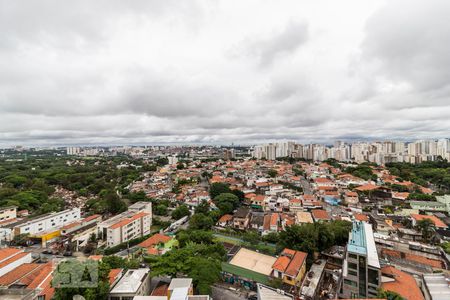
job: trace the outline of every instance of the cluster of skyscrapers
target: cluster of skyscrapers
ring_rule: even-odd
[[[450,160],[450,139],[440,139],[438,140],[420,140],[413,142],[392,141],[372,142],[361,142],[347,143],[339,141],[335,142],[334,145],[312,144],[300,144],[290,141],[271,143],[255,146],[252,151],[252,156],[258,159],[264,158],[269,160],[273,160],[280,157],[287,157],[302,158],[317,161],[321,161],[332,158],[341,161],[354,161],[358,163],[367,161],[376,163],[381,165],[391,162],[400,162],[419,163],[425,161],[433,161],[440,158]]]

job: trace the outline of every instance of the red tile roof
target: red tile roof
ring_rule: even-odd
[[[23,250],[15,248],[2,248],[4,249],[0,249],[0,261],[2,261],[18,253],[23,251]]]
[[[368,222],[369,220],[368,216],[364,214],[356,213],[354,215],[355,219],[359,221],[363,221]]]
[[[41,283],[40,288],[44,289],[40,292],[39,296],[44,296],[44,298],[45,300],[49,300],[53,298],[54,293],[55,289],[51,286],[51,282],[53,278],[53,276],[52,274],[49,276]]]
[[[443,265],[441,261],[433,259],[425,258],[427,257],[407,253],[395,250],[387,249],[382,249],[381,252],[382,254],[393,257],[400,258],[421,264],[430,266],[434,268],[443,268]]]
[[[30,253],[25,252],[21,252],[5,260],[0,263],[0,269],[22,258],[28,255],[30,255]]]
[[[447,225],[441,220],[435,216],[433,215],[425,215],[415,214],[411,214],[411,217],[415,219],[416,221],[420,221],[425,219],[429,219],[433,222],[436,227],[441,228],[447,228]]]
[[[270,215],[265,215],[264,217],[263,226],[263,230],[267,231],[268,230],[270,229],[270,225],[271,217]]]
[[[272,267],[274,269],[292,277],[296,277],[303,265],[306,261],[307,253],[286,248],[282,252],[280,256],[275,262]]]
[[[283,272],[285,271],[291,260],[289,257],[285,256],[279,256],[273,265],[272,268],[278,271]]]
[[[129,218],[127,218],[118,222],[114,224],[109,228],[114,229],[120,228],[136,220],[145,216],[149,215],[150,214],[143,212],[139,212],[141,213],[138,213]]]
[[[121,274],[123,269],[119,268],[115,268],[117,269],[111,269],[108,275],[109,283],[111,286],[114,283],[117,278]]]
[[[163,284],[159,286],[158,286],[152,291],[151,296],[167,296],[168,294],[168,289],[169,285],[167,284]]]
[[[302,266],[306,261],[307,253],[299,251],[296,251],[296,252],[290,263],[285,272],[286,274],[294,277],[297,276]]]
[[[21,279],[20,282],[25,284],[28,285],[28,288],[33,289],[40,287],[48,277],[53,271],[52,267],[52,263],[47,263],[42,265],[39,269],[32,273],[34,273],[35,274],[30,274]]]
[[[272,213],[270,221],[270,226],[277,226],[278,224],[278,220],[279,216],[278,213]]]
[[[233,218],[233,216],[229,214],[227,214],[223,215],[219,220],[218,223],[221,223],[231,221]]]
[[[393,276],[395,281],[391,282],[386,282],[381,284],[381,289],[391,291],[397,293],[405,299],[424,300],[424,297],[413,276],[399,270],[392,266],[386,266],[381,269],[382,274],[391,277]]]
[[[355,190],[362,191],[370,191],[375,190],[379,188],[380,187],[372,184],[365,184],[367,185],[363,185],[355,188]]]
[[[333,183],[333,181],[329,180],[331,179],[325,178],[320,177],[315,179],[314,178],[314,182],[319,183]]]
[[[148,248],[152,246],[157,245],[161,243],[165,243],[169,242],[172,238],[168,236],[161,234],[157,233],[139,244],[140,247]]]
[[[98,218],[102,216],[101,215],[95,214],[90,216],[89,216],[83,219],[82,218],[82,222],[88,222]]]
[[[330,220],[330,216],[328,215],[327,211],[320,209],[313,209],[311,212],[314,219],[317,220]]]
[[[28,263],[24,263],[7,273],[0,277],[0,286],[8,286],[17,281],[23,277],[34,272],[35,271],[40,269],[43,265],[44,264]]]
[[[103,255],[91,255],[87,258],[95,261],[100,261],[103,257]]]

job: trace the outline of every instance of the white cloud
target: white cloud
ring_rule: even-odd
[[[1,144],[183,142],[249,142],[282,138],[310,141],[330,140],[338,137],[355,138],[414,138],[447,136],[450,128],[450,88],[448,84],[450,77],[449,6],[445,0],[417,1],[395,0],[293,1],[205,1],[86,1],[67,2],[44,0],[30,2],[0,0],[0,138]]]

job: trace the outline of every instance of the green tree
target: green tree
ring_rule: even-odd
[[[273,169],[269,169],[268,172],[267,172],[270,177],[275,178],[278,174],[277,170]]]
[[[210,207],[209,203],[206,201],[204,200],[196,206],[195,211],[196,215],[197,213],[206,214],[204,215],[208,214]]]
[[[126,196],[126,198],[130,200],[131,203],[133,203],[141,201],[148,201],[148,199],[144,191],[140,191],[138,192],[128,193]]]
[[[220,194],[214,198],[214,202],[219,209],[221,210],[222,214],[228,214],[232,213],[233,210],[239,206],[239,198],[235,195],[231,193],[224,193]]]
[[[434,225],[433,221],[429,218],[425,218],[417,222],[416,227],[418,231],[422,233],[422,237],[423,237],[425,241],[429,241],[432,235],[434,227]]]
[[[400,295],[399,294],[392,291],[384,290],[380,289],[378,292],[377,298],[385,299],[390,300],[407,300]]]
[[[113,214],[116,214],[125,211],[127,208],[126,204],[123,202],[115,192],[109,191],[111,192],[107,192],[103,199],[105,202],[107,211]]]
[[[264,242],[275,244],[279,242],[279,234],[276,232],[269,232],[269,233],[263,236],[262,238]]]
[[[16,188],[18,188],[24,185],[28,180],[26,177],[15,174],[8,176],[3,179],[4,182],[9,183],[15,187]]]
[[[168,209],[166,205],[162,204],[159,204],[154,208],[153,213],[160,216],[166,216],[168,213]]]
[[[156,160],[156,164],[159,166],[164,166],[168,164],[169,162],[168,158],[166,157],[161,157],[163,158],[159,158]]]
[[[126,259],[123,258],[118,256],[112,255],[108,255],[110,256],[105,256],[102,258],[102,262],[107,265],[110,269],[125,268],[126,266]]]
[[[177,234],[177,238],[180,247],[184,247],[185,246],[189,243],[206,244],[212,244],[214,240],[214,239],[213,235],[211,231],[199,230],[180,230]]]
[[[189,208],[185,205],[180,205],[180,206],[176,208],[176,209],[172,211],[171,215],[173,219],[178,220],[186,216],[189,216],[190,214]]]
[[[196,244],[191,242],[181,248],[170,251],[161,256],[150,258],[147,260],[150,264],[153,276],[167,275],[173,277],[181,275],[187,276],[192,278],[195,287],[198,293],[210,293],[210,286],[220,280],[221,263],[225,254],[225,250],[221,244],[213,244],[209,245],[203,244]]]
[[[253,231],[247,231],[242,237],[243,240],[248,243],[251,244],[255,245],[259,243],[261,239],[260,235],[257,232]]]
[[[211,217],[202,213],[197,213],[192,216],[189,223],[189,229],[190,229],[197,230],[195,229],[204,230],[209,230],[214,225],[213,221]]]
[[[225,193],[231,193],[231,191],[228,183],[212,183],[210,187],[210,191],[209,191],[211,199],[213,199],[215,198],[219,195]]]
[[[309,253],[311,260],[313,252],[319,252],[325,250],[333,245],[345,245],[348,238],[348,234],[351,229],[352,223],[345,221],[334,221],[326,223],[318,223],[288,226],[285,230],[279,233],[278,248],[288,248]]]

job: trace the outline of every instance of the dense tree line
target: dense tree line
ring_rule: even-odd
[[[438,159],[437,161],[429,162],[423,162],[419,164],[401,163],[389,163],[385,165],[389,170],[391,174],[398,176],[404,180],[411,181],[419,185],[428,186],[429,182],[438,188],[441,192],[446,193],[450,191],[450,163],[446,160]]]
[[[320,252],[325,250],[334,245],[345,245],[348,240],[348,235],[352,226],[351,222],[343,221],[333,221],[325,223],[315,223],[289,226],[283,231],[279,233],[278,240],[278,245],[279,249],[288,248],[309,253],[309,259],[312,259],[314,252]]]
[[[140,170],[133,167],[117,168],[118,163],[127,162],[126,158],[104,158],[71,160],[72,164],[67,163],[68,159],[60,157],[40,157],[23,160],[12,160],[0,159],[0,206],[15,205],[22,209],[26,209],[35,214],[39,214],[64,209],[64,204],[63,200],[52,197],[56,186],[60,186],[75,193],[80,196],[86,196],[100,201],[92,201],[88,204],[94,211],[116,213],[122,211],[126,206],[115,191],[126,192],[125,187],[140,177]]]

